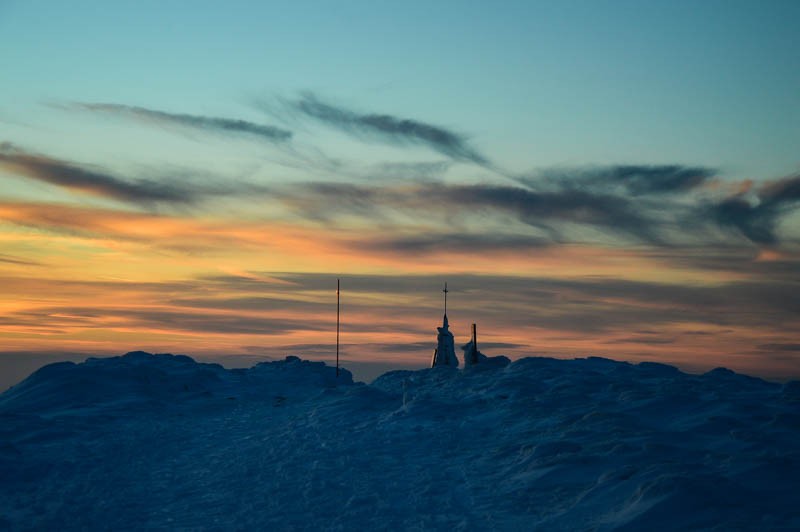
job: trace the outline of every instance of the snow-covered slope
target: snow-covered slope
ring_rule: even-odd
[[[386,373],[371,385],[355,383],[345,370],[337,380],[334,368],[292,357],[244,370],[227,370],[215,364],[199,364],[187,357],[136,352],[120,357],[48,365],[0,396],[0,529],[106,529],[425,530],[783,530],[800,529],[800,383],[774,384],[719,369],[700,376],[687,375],[669,366],[650,363],[634,365],[595,358],[571,360],[528,358],[511,363],[499,358],[462,371],[446,368]]]

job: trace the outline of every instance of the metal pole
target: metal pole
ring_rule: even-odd
[[[443,290],[444,294],[444,313],[446,316],[447,302],[447,294],[449,291],[447,288],[447,282],[445,282],[445,285]]]
[[[336,293],[337,297],[337,315],[336,338],[336,376],[338,379],[339,373],[339,346],[340,324],[340,281],[341,280],[337,279],[337,289]]]
[[[473,364],[477,364],[478,362],[477,334],[476,329],[476,325],[474,322],[472,325],[472,349],[471,355]]]

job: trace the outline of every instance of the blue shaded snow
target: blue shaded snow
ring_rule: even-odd
[[[795,501],[800,485],[800,383],[774,384],[721,369],[690,376],[662,363],[631,364],[598,358],[567,360],[528,358],[510,362],[500,356],[461,371],[446,367],[385,373],[370,385],[355,382],[345,369],[337,379],[334,367],[293,357],[238,370],[194,362],[190,357],[135,352],[120,357],[48,365],[0,396],[0,529],[195,529],[350,530],[661,530],[694,529],[777,530],[800,529],[800,509]]]

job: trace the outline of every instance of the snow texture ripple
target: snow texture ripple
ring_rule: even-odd
[[[186,357],[135,352],[120,357],[48,365],[0,396],[0,530],[232,530],[800,530],[800,381],[779,385],[720,369],[698,376],[656,363],[631,364],[596,358],[569,360],[526,358],[511,363],[499,356],[461,371],[446,367],[386,373],[370,385],[355,383],[347,370],[336,379],[334,367],[293,357],[234,371]]]

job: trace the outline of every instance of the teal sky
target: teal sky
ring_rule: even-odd
[[[440,124],[458,130],[509,169],[520,172],[554,165],[679,163],[708,165],[733,178],[774,178],[797,171],[800,133],[800,53],[796,33],[800,4],[794,1],[546,2],[150,2],[78,2],[0,1],[0,68],[0,118],[10,127],[17,123],[57,128],[63,117],[42,104],[55,101],[113,102],[171,111],[264,120],[251,102],[308,89],[342,104]],[[40,135],[35,148],[51,152],[67,146]]]
[[[346,292],[344,361],[351,364],[380,364],[383,369],[428,365],[441,315],[440,288],[446,280],[452,291],[448,314],[457,343],[468,337],[470,324],[477,322],[487,354],[609,357],[633,361],[656,360],[699,371],[721,365],[774,379],[800,376],[800,346],[796,331],[800,297],[800,1],[710,1],[340,2],[0,1],[0,287],[0,354],[13,362],[140,350],[220,357],[284,357],[287,353],[331,361],[332,288],[341,277]]]

